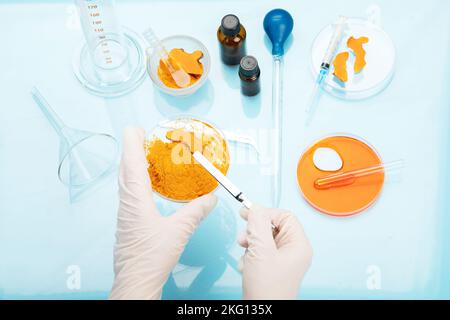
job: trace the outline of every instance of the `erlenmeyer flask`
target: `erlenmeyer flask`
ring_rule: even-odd
[[[117,140],[112,136],[107,134],[84,131],[67,127],[61,120],[35,86],[31,91],[33,98],[44,114],[49,122],[58,134],[60,138],[58,176],[61,182],[69,187],[71,196],[72,196],[72,188],[90,187],[101,178],[112,172],[114,168],[119,150]]]

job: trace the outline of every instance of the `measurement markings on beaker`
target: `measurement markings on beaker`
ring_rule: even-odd
[[[101,13],[100,13],[98,5],[94,4],[87,4],[88,14],[91,19],[91,22],[94,27],[93,29],[96,34],[98,34],[98,36],[100,40],[104,40],[106,38],[104,34],[103,21],[101,18]],[[101,45],[101,51],[103,55],[106,64],[111,64],[113,63],[112,59],[111,52],[109,49],[108,44],[107,42],[102,42]]]

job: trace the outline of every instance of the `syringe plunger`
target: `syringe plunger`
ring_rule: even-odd
[[[346,24],[347,18],[343,16],[340,16],[336,24],[335,25],[335,29],[333,33],[328,47],[322,63],[322,66],[329,68],[330,65],[335,54],[337,50],[344,31],[346,27]]]

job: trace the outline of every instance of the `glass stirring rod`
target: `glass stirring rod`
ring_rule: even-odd
[[[329,44],[319,70],[319,73],[316,79],[312,93],[306,108],[306,124],[309,125],[317,106],[321,90],[327,76],[329,72],[332,61],[335,55],[341,41],[346,25],[347,18],[343,16],[340,16],[339,19],[335,25],[335,28],[330,40]]]
[[[397,160],[391,162],[383,163],[376,165],[364,168],[349,171],[335,174],[331,174],[322,178],[316,179],[314,183],[315,188],[320,189],[330,189],[330,188],[347,186],[353,184],[357,178],[368,176],[374,174],[393,170],[402,168],[404,165],[404,160]]]
[[[272,190],[272,203],[274,207],[278,207],[280,201],[281,187],[281,174],[282,152],[282,74],[283,64],[284,46],[285,42],[291,33],[293,28],[293,19],[289,12],[282,9],[274,9],[267,13],[264,19],[263,24],[264,29],[272,44],[273,67],[272,84],[272,116],[274,123],[274,152],[275,160],[273,161]]]

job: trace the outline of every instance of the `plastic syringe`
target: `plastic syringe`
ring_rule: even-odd
[[[329,72],[332,61],[335,55],[338,48],[344,32],[346,25],[347,17],[343,16],[340,16],[337,22],[324,57],[321,64],[318,76],[317,76],[312,94],[308,104],[305,110],[307,114],[307,119],[306,123],[309,124],[317,105],[320,91],[323,84]]]

